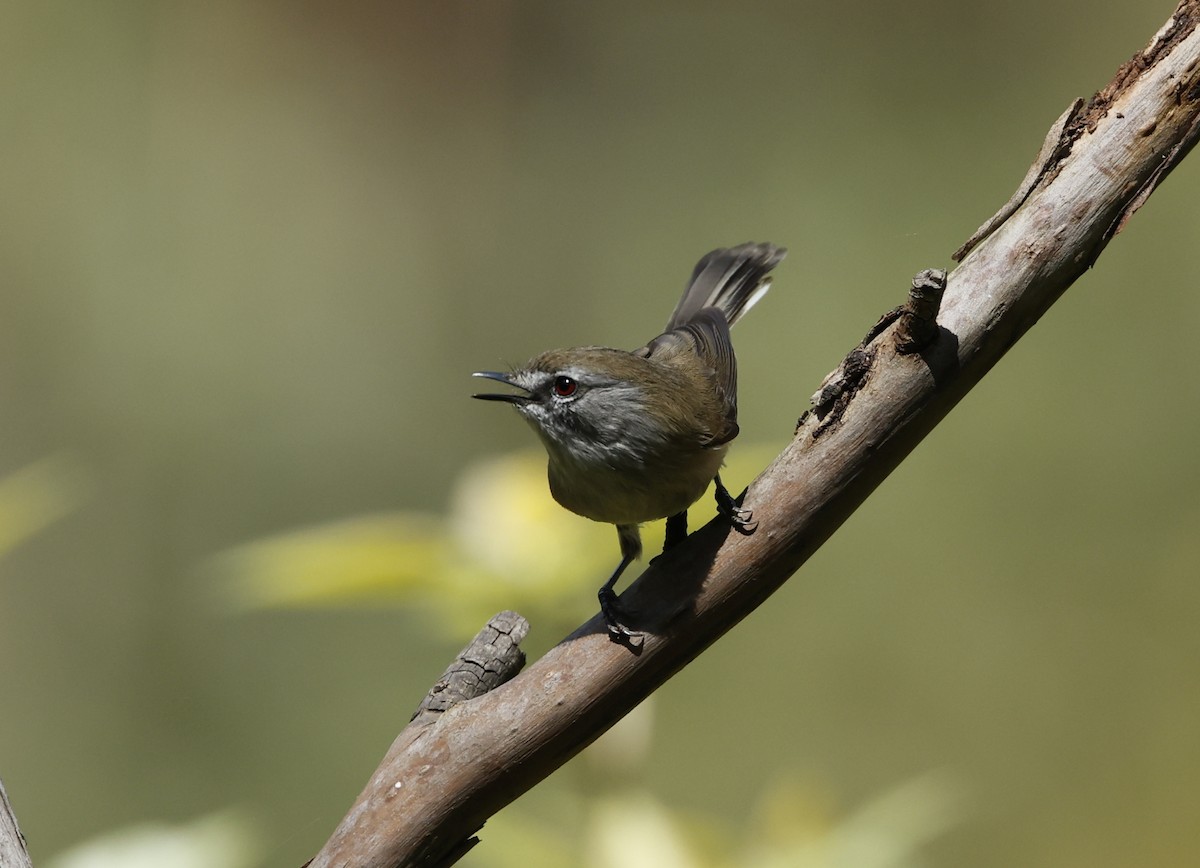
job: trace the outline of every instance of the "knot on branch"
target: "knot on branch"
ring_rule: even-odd
[[[927,269],[914,276],[908,302],[899,309],[898,322],[896,330],[896,347],[901,354],[910,354],[918,351],[933,341],[937,334],[937,316],[947,283],[947,273],[940,269]]]
[[[877,351],[876,341],[891,325],[896,324],[895,344],[899,353],[908,354],[919,351],[933,341],[938,332],[936,320],[947,283],[947,273],[940,269],[926,269],[913,277],[908,302],[885,313],[869,331],[857,347],[847,354],[838,368],[825,377],[819,390],[810,397],[820,421],[812,433],[815,440],[839,422],[854,395],[865,383]],[[809,414],[805,413],[797,423],[797,431],[802,426]]]
[[[456,704],[482,695],[508,681],[518,673],[527,660],[519,645],[528,633],[529,625],[527,620],[514,611],[504,611],[492,617],[487,624],[459,654],[429,691],[413,715],[412,721],[425,714],[441,714]]]

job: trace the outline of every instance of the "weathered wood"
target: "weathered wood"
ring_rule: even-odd
[[[26,846],[25,840],[20,830],[9,800],[2,780],[0,780],[0,868],[33,868]]]

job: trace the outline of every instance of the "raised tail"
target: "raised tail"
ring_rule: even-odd
[[[667,331],[689,322],[702,310],[708,307],[716,307],[722,311],[731,327],[765,294],[771,283],[770,271],[786,256],[786,249],[769,243],[745,243],[735,247],[717,249],[704,256],[697,264],[686,289],[666,327]]]

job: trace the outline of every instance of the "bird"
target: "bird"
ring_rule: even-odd
[[[625,569],[642,554],[640,524],[667,518],[665,551],[687,536],[687,511],[714,482],[718,511],[743,533],[753,532],[757,524],[722,483],[719,472],[732,440],[737,436],[737,365],[729,331],[770,289],[773,269],[785,258],[786,249],[770,243],[749,243],[711,251],[699,260],[663,332],[632,352],[598,345],[551,350],[508,372],[480,371],[472,375],[513,386],[518,392],[475,394],[474,399],[509,403],[531,425],[548,453],[548,484],[554,500],[576,515],[615,525],[622,560],[598,592],[599,605],[611,638],[624,642],[636,637],[614,588]]]

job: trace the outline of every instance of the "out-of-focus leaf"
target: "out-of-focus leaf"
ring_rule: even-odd
[[[220,554],[211,565],[222,578],[224,595],[237,608],[308,607],[380,597],[406,599],[427,583],[435,581],[446,565],[446,542],[440,522],[428,515],[400,513],[358,517],[327,525],[298,530],[250,543]]]
[[[547,488],[544,453],[532,450],[478,462],[466,468],[452,496],[449,516],[407,512],[363,516],[254,541],[216,556],[210,566],[220,579],[221,598],[237,610],[388,603],[428,610],[456,636],[469,636],[495,611],[511,607],[532,618],[567,629],[595,608],[594,592],[619,560],[613,527],[575,516],[554,502]],[[727,482],[741,486],[773,453],[773,449],[739,449],[726,474]],[[655,522],[644,527],[645,550],[652,557],[662,546],[663,522]],[[704,496],[691,511],[693,528],[715,515],[712,496]]]
[[[551,497],[547,485],[544,453],[530,451],[489,459],[470,466],[462,476],[453,499],[448,524],[456,544],[466,559],[509,583],[537,586],[581,583],[597,575],[613,557],[605,553],[608,546],[616,553],[615,532],[608,526],[577,517],[558,505]]]
[[[524,868],[536,865],[540,868],[579,868],[578,842],[572,828],[565,828],[563,824],[518,808],[508,807],[489,819],[481,834],[481,844],[461,861],[464,868]]]
[[[595,802],[584,851],[588,868],[700,868],[704,863],[688,847],[685,836],[679,825],[661,803],[643,791],[623,791]]]
[[[966,812],[964,787],[946,772],[930,772],[905,781],[875,797],[849,815],[833,823],[819,802],[792,785],[779,785],[769,792],[762,803],[759,830],[743,858],[735,863],[741,868],[903,868],[924,864],[920,848],[960,823]]]
[[[69,458],[60,455],[44,458],[0,479],[0,556],[77,508],[88,496],[91,486],[85,469]]]
[[[237,812],[231,810],[212,814],[184,824],[146,823],[111,832],[74,847],[47,862],[48,868],[214,868],[247,868],[260,862],[265,850],[260,836],[249,820]]]
[[[622,779],[634,779],[642,773],[650,759],[655,725],[655,695],[650,695],[596,740],[581,755],[581,759],[594,778],[610,782]]]

